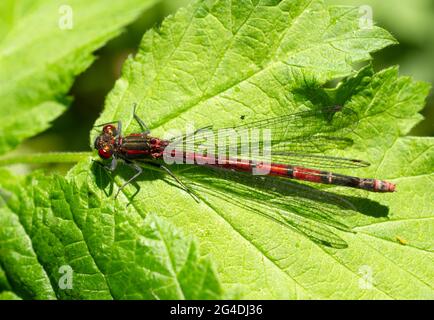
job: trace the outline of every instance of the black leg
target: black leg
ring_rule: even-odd
[[[136,121],[138,122],[142,129],[145,134],[149,134],[150,132],[149,128],[147,126],[141,118],[136,114],[136,109],[137,105],[138,104],[134,103],[134,109],[133,114]]]
[[[92,162],[95,163],[106,170],[112,172],[116,169],[117,163],[117,161],[114,157],[110,165],[106,165],[98,161],[92,159]]]
[[[178,184],[180,184],[183,189],[192,196],[192,197],[198,204],[200,201],[196,194],[190,189],[179,179],[176,176],[171,170],[163,165],[160,165],[160,169],[161,168],[167,172]]]
[[[135,174],[127,181],[120,187],[115,196],[115,200],[116,199],[120,192],[129,184],[142,174],[143,170],[141,167],[134,163],[125,163],[134,169],[135,171],[136,169],[136,174]]]

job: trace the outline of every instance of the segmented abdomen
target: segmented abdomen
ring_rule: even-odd
[[[343,186],[366,190],[373,192],[394,192],[396,187],[393,183],[376,179],[362,178],[338,174],[330,172],[296,166],[272,163],[270,164],[256,165],[249,161],[243,161],[235,159],[230,159],[223,163],[216,162],[210,165],[238,171],[249,172],[254,172],[254,171],[268,175],[282,177],[304,181],[326,184]],[[199,162],[204,163],[207,158],[203,157],[198,158],[196,154],[196,160],[200,158]]]

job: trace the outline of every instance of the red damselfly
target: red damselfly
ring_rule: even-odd
[[[251,130],[269,131],[268,142],[260,134],[256,136],[256,148],[268,151],[269,157],[265,157],[264,153],[252,152],[252,148],[243,148],[252,144],[251,140],[233,139],[233,149],[224,149],[224,157],[216,151],[204,150],[203,145],[217,139],[217,131],[210,126],[173,139],[161,139],[150,135],[150,131],[145,124],[136,114],[136,106],[134,105],[134,117],[144,131],[123,136],[122,131],[122,122],[118,121],[102,124],[102,131],[93,144],[100,157],[105,160],[112,159],[107,169],[114,171],[119,160],[123,161],[137,172],[121,186],[116,195],[127,185],[136,179],[144,171],[138,162],[144,161],[160,167],[173,177],[186,191],[191,192],[172,172],[167,166],[166,156],[174,158],[178,146],[182,146],[181,158],[186,163],[201,165],[241,172],[253,172],[259,169],[267,175],[279,178],[287,178],[310,182],[355,188],[375,192],[395,192],[395,184],[382,180],[350,176],[331,172],[330,168],[353,168],[370,166],[367,162],[361,160],[321,155],[325,150],[338,149],[350,145],[353,141],[347,136],[357,124],[358,120],[357,114],[348,108],[336,106],[319,110],[303,111],[278,117],[261,120],[224,129],[222,130],[234,134]]]

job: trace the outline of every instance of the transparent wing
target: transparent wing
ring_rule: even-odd
[[[228,203],[244,208],[251,212],[265,217],[286,227],[296,230],[315,242],[338,248],[347,248],[347,243],[332,230],[334,229],[349,232],[353,232],[350,227],[343,222],[341,218],[358,213],[356,209],[351,202],[340,196],[288,181],[269,177],[261,177],[223,170],[198,167],[181,173],[184,179],[189,180],[188,185],[200,194],[207,194],[224,199]]]
[[[184,151],[203,154],[205,146],[209,155],[209,149],[217,150],[220,156],[222,151],[217,145],[224,139],[234,148],[222,150],[229,158],[234,156],[245,159],[253,159],[258,161],[269,160],[271,154],[271,161],[284,164],[307,166],[318,168],[353,168],[369,166],[369,163],[355,159],[332,157],[321,155],[327,150],[343,149],[351,145],[352,141],[348,136],[358,124],[358,115],[349,108],[333,107],[320,110],[300,112],[262,120],[218,130],[208,127],[199,130],[193,134],[174,139],[174,143],[184,143]]]
[[[332,136],[336,138],[341,137],[345,137],[354,130],[358,123],[358,116],[352,109],[336,106],[317,110],[304,111],[272,118],[257,121],[233,127],[234,130],[253,129],[270,129],[272,132],[272,138],[273,144],[278,144],[285,141],[292,140],[300,142],[307,138],[314,136]]]

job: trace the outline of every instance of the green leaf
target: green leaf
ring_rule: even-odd
[[[359,29],[358,8],[325,6],[322,1],[223,1],[198,1],[165,21],[160,29],[145,33],[138,55],[126,61],[121,78],[108,98],[105,110],[97,124],[122,119],[125,133],[140,131],[132,116],[132,104],[138,102],[138,114],[145,120],[155,136],[162,136],[172,129],[182,129],[193,120],[196,129],[211,124],[217,127],[239,123],[240,115],[249,121],[289,113],[296,110],[340,104],[355,110],[360,121],[352,136],[355,143],[350,149],[329,151],[334,155],[339,154],[368,160],[373,164],[370,168],[346,173],[395,181],[399,192],[392,194],[374,194],[342,188],[326,188],[343,204],[347,203],[359,213],[352,216],[345,215],[347,208],[334,205],[323,199],[324,193],[312,190],[312,186],[292,185],[297,191],[279,184],[281,195],[253,179],[251,185],[229,178],[223,180],[207,169],[184,169],[174,172],[199,195],[201,202],[197,203],[168,176],[151,169],[136,181],[140,189],[136,197],[137,186],[128,186],[120,197],[120,202],[129,203],[143,216],[152,211],[171,220],[176,225],[200,238],[201,249],[216,260],[220,276],[226,288],[241,287],[245,298],[301,299],[306,298],[370,299],[377,298],[433,298],[433,242],[431,237],[434,220],[432,192],[433,170],[433,138],[402,138],[422,117],[417,113],[422,107],[430,86],[398,75],[396,67],[376,74],[369,67],[346,79],[335,89],[322,89],[328,81],[354,74],[353,64],[370,59],[370,53],[396,42],[387,32],[379,28]],[[89,181],[90,163],[83,162],[69,174],[82,183]],[[123,166],[113,178],[118,187],[133,174]],[[105,178],[93,172],[94,183],[102,187]],[[278,211],[288,225],[273,221]],[[332,216],[340,210],[343,216]],[[110,194],[108,184],[104,189]]]
[[[434,29],[433,27],[434,15],[433,5],[431,0],[423,0],[403,1],[399,5],[393,0],[329,0],[332,4],[360,5],[360,15],[368,18],[371,13],[374,21],[386,27],[403,45],[387,52],[380,56],[380,65],[390,65],[391,61],[399,61],[400,69],[407,74],[411,74],[416,79],[427,81],[434,83],[434,63],[431,57],[434,56]],[[426,122],[426,134],[430,133],[429,124]],[[432,108],[432,99],[428,107]]]
[[[4,291],[6,292],[0,292],[0,300],[22,300],[19,297],[12,292]]]
[[[2,0],[0,4],[0,110],[2,126],[0,130],[0,155],[15,147],[23,140],[47,129],[52,121],[64,112],[69,101],[66,96],[76,76],[85,70],[94,60],[92,53],[121,32],[122,28],[133,20],[144,10],[155,4],[156,0],[135,0],[111,1],[109,6],[106,1],[92,1],[74,0],[66,2],[61,0],[49,1],[28,1]],[[72,20],[71,29],[67,28],[69,16]]]
[[[185,236],[164,219],[152,214],[142,218],[133,207],[127,208],[122,204],[118,205],[106,199],[101,189],[96,186],[90,187],[86,185],[79,187],[59,176],[45,177],[40,174],[28,177],[21,187],[11,183],[5,173],[0,181],[4,190],[13,190],[8,199],[8,207],[3,206],[0,213],[0,263],[11,282],[11,290],[23,298],[49,299],[53,298],[66,299],[214,299],[223,297],[221,288],[209,259],[200,257],[196,242]],[[67,272],[71,275],[71,287],[65,286]]]
[[[31,241],[21,225],[17,216],[6,206],[0,207],[0,256],[2,268],[4,269],[11,286],[15,288],[17,294],[25,298],[34,299],[53,299],[55,295],[50,285],[46,272],[39,263],[37,257],[33,251]]]

